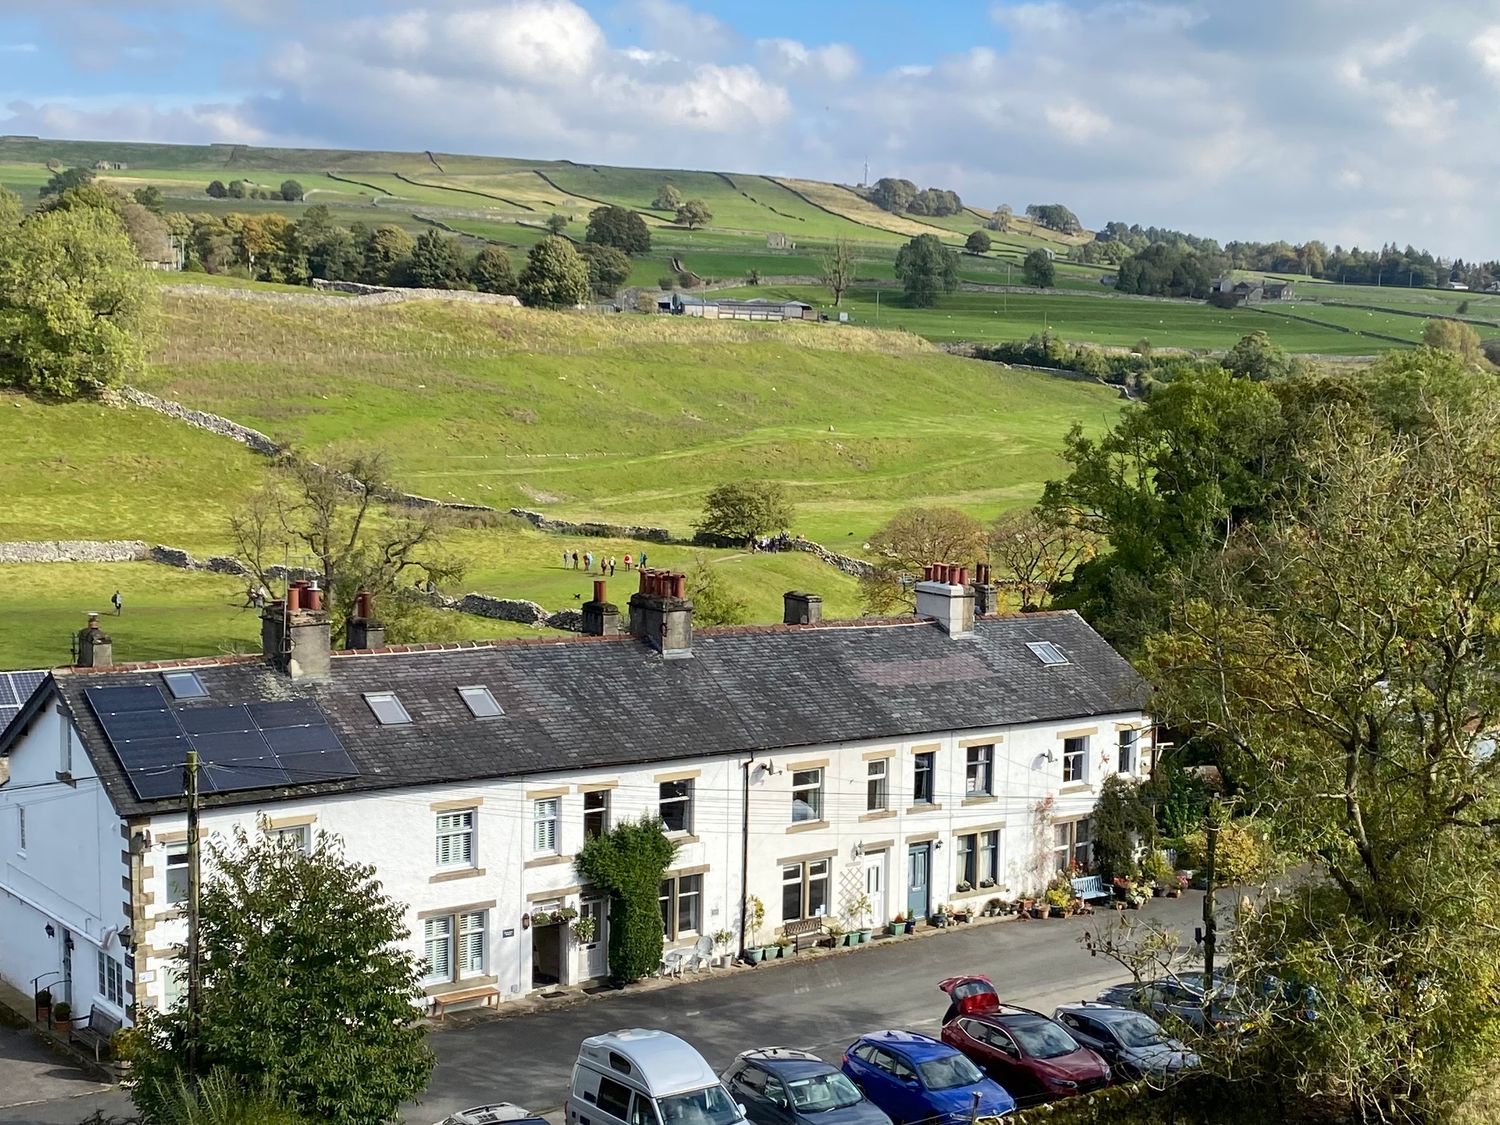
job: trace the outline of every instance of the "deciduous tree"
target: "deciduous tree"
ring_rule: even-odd
[[[705,626],[743,624],[748,618],[748,603],[734,595],[720,571],[705,554],[699,553],[686,575],[687,594],[694,607],[694,622]]]
[[[1458,356],[1468,363],[1478,363],[1483,357],[1478,334],[1474,327],[1461,321],[1439,318],[1427,320],[1424,328],[1423,341],[1426,346],[1446,351]]]
[[[586,241],[614,247],[632,256],[648,253],[652,244],[649,229],[639,214],[626,208],[610,205],[597,208],[590,212],[588,225],[585,237]]]
[[[215,179],[208,184],[205,190],[208,197],[221,199],[227,197],[228,191],[222,180]]]
[[[1285,378],[1302,373],[1303,365],[1285,350],[1274,343],[1265,331],[1258,330],[1241,338],[1225,357],[1222,365],[1233,374],[1258,381],[1269,379]]]
[[[871,190],[871,200],[878,206],[887,211],[898,214],[904,213],[917,196],[917,188],[912,182],[905,179],[884,177],[877,181]]]
[[[988,253],[992,245],[991,237],[982,230],[975,230],[966,238],[965,249],[970,253],[980,255]]]
[[[589,299],[590,287],[588,268],[570,241],[558,236],[550,236],[533,245],[518,279],[517,294],[526,306],[549,309],[570,308],[584,303]]]
[[[39,198],[44,200],[61,194],[66,191],[94,183],[96,176],[91,170],[81,167],[73,167],[54,172],[47,181],[39,190]]]
[[[821,257],[821,281],[829,290],[835,301],[835,306],[840,306],[842,297],[854,283],[857,260],[854,244],[850,240],[839,238]]]
[[[569,223],[569,217],[561,213],[555,211],[547,216],[544,224],[549,233],[560,236]]]
[[[673,184],[664,182],[658,190],[650,206],[655,209],[676,212],[683,202],[683,197],[679,189]]]
[[[898,249],[894,269],[897,276],[902,281],[906,302],[913,307],[930,307],[935,305],[939,294],[951,292],[957,288],[958,278],[957,255],[942,244],[936,235],[924,234],[916,237]]]
[[[784,484],[768,481],[727,483],[716,487],[710,491],[705,499],[703,514],[696,526],[699,534],[741,542],[787,530],[794,521],[794,509]]]
[[[1008,232],[1012,224],[1014,215],[1012,207],[1008,204],[1001,204],[993,211],[989,226],[993,229],[1002,233]]]
[[[359,280],[367,284],[381,285],[390,284],[414,249],[416,244],[409,234],[401,228],[390,225],[381,225],[368,233],[360,247],[362,260]]]
[[[0,383],[40,396],[70,399],[114,386],[143,363],[155,305],[154,288],[147,283],[137,255],[117,216],[108,209],[82,207],[35,214],[7,230],[0,226]]]
[[[1029,252],[1023,260],[1023,279],[1027,285],[1040,288],[1051,288],[1055,281],[1055,269],[1051,255],[1045,249],[1037,248]]]
[[[301,201],[305,195],[305,190],[299,182],[293,179],[287,179],[280,184],[279,193],[281,200],[292,202]]]
[[[470,268],[470,279],[479,291],[500,294],[512,294],[516,293],[517,279],[509,253],[502,247],[490,245],[483,248],[474,259]]]
[[[631,269],[631,260],[622,252],[613,247],[590,243],[586,243],[579,249],[586,263],[591,291],[602,297],[613,297],[628,279]]]
[[[985,556],[985,533],[979,521],[954,507],[909,507],[898,513],[870,538],[869,546],[878,559],[873,573],[860,580],[862,606],[869,612],[883,614],[902,609],[909,611],[916,604],[912,583],[928,563],[968,564]]]
[[[1057,590],[1067,581],[1078,566],[1093,559],[1102,545],[1097,533],[1081,525],[1072,513],[1036,507],[1003,513],[991,526],[988,533],[989,556],[999,575],[1014,583],[1023,611],[1046,608]]]
[[[704,202],[698,199],[690,199],[683,202],[676,208],[675,217],[677,223],[691,229],[705,225],[712,220],[712,214]]]
[[[311,1119],[342,1125],[370,1125],[392,1119],[401,1105],[426,1089],[434,1064],[420,1019],[422,965],[404,946],[410,936],[404,921],[408,906],[385,893],[372,867],[349,861],[334,837],[320,832],[309,855],[291,841],[237,829],[229,843],[210,843],[198,916],[202,977],[195,1049],[201,1076],[216,1072],[246,1086],[272,1089],[293,1109]],[[132,1055],[133,1096],[140,1108],[159,1114],[170,1105],[185,1078],[190,1027],[184,1001],[165,1013],[137,1013],[143,1024]]]
[[[420,288],[439,289],[458,289],[466,287],[468,279],[468,266],[457,239],[446,235],[435,229],[430,229],[419,235],[404,271],[404,283]]]

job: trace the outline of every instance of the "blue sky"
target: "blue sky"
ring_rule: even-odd
[[[1490,205],[1499,157],[1488,140],[1500,133],[1500,6],[1492,0],[1261,0],[1251,7],[1212,0],[945,0],[939,3],[764,0],[735,4],[702,0],[33,0],[0,0],[0,131],[61,137],[437,150],[858,180],[867,156],[872,172],[954,189],[983,206],[1064,201],[1092,226],[1114,219],[1184,228],[1217,237],[1416,244],[1453,256],[1500,258],[1500,217]]]

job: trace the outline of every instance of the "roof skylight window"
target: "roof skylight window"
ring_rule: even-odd
[[[1040,663],[1046,666],[1057,666],[1070,664],[1070,660],[1062,650],[1051,641],[1027,642],[1027,647]]]
[[[461,697],[475,718],[479,719],[504,716],[504,710],[495,699],[489,688],[482,685],[462,686],[457,689]]]
[[[208,698],[209,694],[196,673],[189,671],[162,672],[163,680],[175,700],[188,700]]]
[[[398,725],[411,723],[412,719],[394,692],[364,692],[364,699],[379,723],[383,725]]]

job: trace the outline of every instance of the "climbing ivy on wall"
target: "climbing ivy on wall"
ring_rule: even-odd
[[[574,862],[580,877],[610,893],[609,956],[611,979],[618,983],[631,982],[656,971],[660,966],[664,933],[659,904],[659,887],[677,852],[677,845],[666,837],[661,819],[647,816],[637,821],[626,820],[608,832],[587,841]]]

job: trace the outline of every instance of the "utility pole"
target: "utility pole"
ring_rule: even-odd
[[[1219,826],[1217,815],[1211,811],[1206,824],[1206,885],[1203,904],[1204,983],[1203,1009],[1205,1031],[1210,1026],[1213,986],[1213,978],[1216,946],[1215,891],[1216,877],[1215,860]]]
[[[187,821],[189,878],[187,950],[188,970],[188,1074],[197,1076],[200,1000],[199,903],[201,883],[201,865],[199,835],[198,753],[191,749],[186,753],[185,787],[187,799]]]

